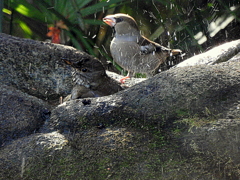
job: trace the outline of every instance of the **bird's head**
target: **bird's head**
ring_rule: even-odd
[[[135,20],[130,16],[126,14],[118,13],[120,14],[108,15],[102,19],[104,20],[103,21],[115,30],[117,36],[118,35],[139,35],[140,33],[138,26]]]
[[[75,82],[80,85],[85,85],[94,83],[102,80],[106,75],[106,73],[103,65],[101,62],[94,58],[89,59],[91,58],[85,57],[87,58],[82,58],[82,59],[77,61],[73,61],[68,59],[63,59],[65,63],[73,67],[74,69],[73,73],[74,79]]]

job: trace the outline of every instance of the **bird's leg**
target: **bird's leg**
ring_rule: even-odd
[[[121,78],[120,81],[123,85],[124,84],[126,79],[131,78],[128,76]]]
[[[123,85],[124,84],[126,79],[133,77],[135,73],[130,71],[129,70],[127,76],[120,79],[120,81]]]

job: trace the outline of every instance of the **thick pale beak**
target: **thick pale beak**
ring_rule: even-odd
[[[107,17],[103,18],[103,21],[107,24],[112,27],[115,26],[116,22],[115,18],[109,16],[105,16]]]

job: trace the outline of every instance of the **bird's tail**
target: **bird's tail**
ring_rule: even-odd
[[[179,49],[172,49],[171,52],[172,55],[175,56],[173,55],[178,55],[182,53],[183,52]]]

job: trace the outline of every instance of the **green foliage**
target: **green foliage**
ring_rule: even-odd
[[[10,7],[21,14],[28,17],[44,22],[44,18],[43,14],[32,5],[26,1],[24,0],[13,0],[15,1],[11,0],[13,1],[7,2],[10,3]]]
[[[27,25],[24,21],[19,20],[17,21],[19,25],[25,33],[26,35],[26,37],[31,38],[32,34],[32,31]]]
[[[37,21],[48,24],[53,26],[56,21],[62,20],[70,30],[65,32],[70,38],[74,46],[79,49],[84,50],[93,55],[95,55],[93,50],[94,42],[89,38],[84,38],[89,36],[87,34],[90,29],[92,25],[97,26],[104,24],[101,20],[95,19],[88,19],[85,17],[92,17],[96,15],[100,11],[115,7],[122,3],[125,0],[114,0],[108,1],[104,0],[97,3],[93,3],[93,0],[54,0],[56,1],[49,0],[35,1],[31,4],[25,0],[9,0],[5,2],[10,8],[22,15]],[[23,21],[17,20],[20,26],[24,31],[28,38],[32,37],[32,33],[26,23],[23,26]]]

